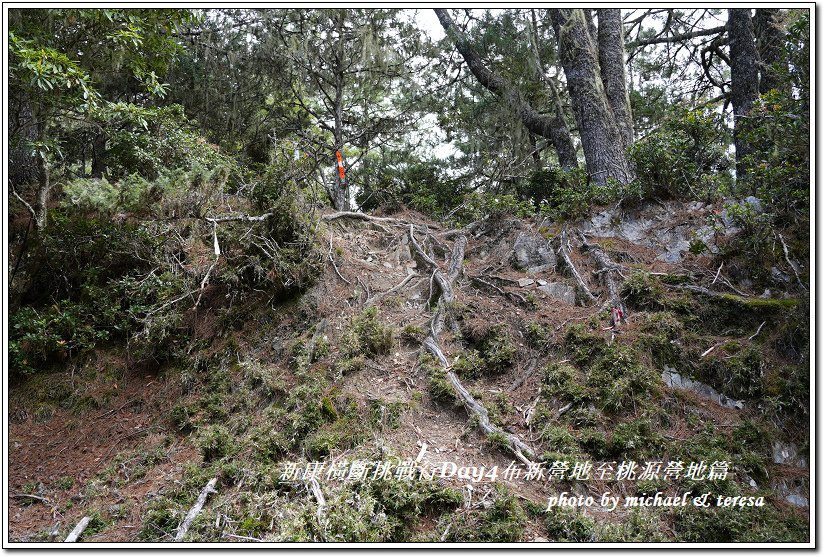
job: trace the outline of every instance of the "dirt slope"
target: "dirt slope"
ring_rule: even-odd
[[[658,247],[615,234],[603,235],[603,222],[569,223],[564,231],[571,261],[596,300],[589,301],[561,255],[561,226],[501,216],[455,231],[407,211],[382,220],[328,219],[319,229],[327,266],[314,286],[296,299],[276,304],[262,291],[229,308],[217,282],[198,310],[189,314],[192,330],[188,360],[159,368],[130,363],[127,347],[111,346],[66,372],[36,378],[12,388],[10,440],[10,537],[20,541],[61,540],[83,516],[93,516],[83,541],[168,541],[211,476],[220,482],[185,539],[217,541],[428,541],[733,541],[805,541],[808,529],[808,433],[804,409],[792,408],[790,372],[805,365],[784,348],[802,294],[789,285],[766,299],[718,271],[718,254],[684,252],[673,262],[672,245]],[[530,445],[545,469],[544,479],[502,478],[473,482],[455,477],[417,482],[387,479],[357,483],[319,478],[323,505],[307,481],[279,481],[287,463],[416,460],[424,467],[448,462],[503,471],[519,460],[502,440],[482,434],[470,412],[453,398],[439,366],[421,350],[438,294],[431,271],[409,242],[410,223],[417,240],[444,270],[457,235],[466,234],[468,242],[441,344],[450,366],[499,428]],[[548,498],[561,492],[598,498],[606,491],[621,495],[703,493],[765,497],[761,508],[607,510],[598,506],[545,513]],[[597,466],[627,462],[730,462],[727,480],[600,479]],[[743,405],[727,407],[701,389],[683,389],[664,382],[665,369],[686,376]],[[550,468],[581,462],[594,463],[591,480],[550,478]],[[669,209],[687,221],[703,222],[695,207]],[[518,268],[518,245],[523,245],[528,268]],[[615,267],[605,268],[594,255],[599,249]],[[607,278],[616,284],[618,301],[610,295]],[[614,323],[618,302],[624,319]]]

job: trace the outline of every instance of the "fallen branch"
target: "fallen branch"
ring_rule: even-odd
[[[576,281],[581,292],[585,295],[589,302],[594,302],[596,299],[577,270],[571,259],[567,242],[566,229],[566,225],[563,226],[560,236],[560,253],[566,264]]]
[[[27,498],[37,500],[49,504],[52,502],[47,498],[35,495],[20,493],[16,493],[10,495],[14,498]]]
[[[318,482],[315,478],[312,478],[310,484],[309,484],[314,496],[318,503],[318,508],[316,512],[318,518],[321,519],[325,512],[326,503],[325,498]]]
[[[216,491],[215,486],[217,482],[217,478],[212,478],[202,490],[194,506],[190,509],[185,518],[178,528],[174,541],[177,542],[182,542],[192,523],[202,510],[209,495]]]
[[[91,518],[88,516],[84,516],[67,537],[64,541],[64,543],[72,543],[77,541],[87,527],[90,522]]]
[[[328,222],[334,220],[344,218],[367,221],[376,222],[399,223],[403,223],[397,219],[385,217],[378,217],[362,213],[346,211],[332,213],[323,215],[322,219]]]
[[[252,216],[243,214],[241,215],[226,215],[214,217],[205,217],[205,220],[213,224],[213,225],[219,222],[238,221],[255,222],[263,221],[273,216],[275,213],[266,213],[262,215]]]
[[[719,277],[724,264],[724,262],[722,261],[712,282],[711,285],[716,283],[715,282],[718,280]]]

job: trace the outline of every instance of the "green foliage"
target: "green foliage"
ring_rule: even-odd
[[[596,523],[593,519],[573,509],[563,508],[555,508],[545,514],[544,523],[546,527],[548,536],[551,541],[560,542],[590,542],[595,541]]]
[[[617,458],[636,457],[654,457],[655,451],[659,450],[663,443],[663,438],[656,430],[653,423],[649,419],[641,418],[619,424],[614,429],[610,445],[612,454]]]
[[[630,347],[616,343],[608,345],[602,337],[587,332],[582,323],[569,328],[565,340],[567,349],[574,363],[585,371],[580,372],[571,366],[563,364],[553,364],[545,371],[544,382],[546,392],[574,403],[581,402],[590,402],[603,411],[617,413],[645,404],[657,393],[659,379],[654,371],[640,363],[636,354]]]
[[[645,313],[639,327],[641,334],[638,340],[638,350],[649,352],[652,362],[659,367],[666,365],[678,365],[682,363],[683,351],[678,341],[684,334],[684,326],[673,313],[669,312]]]
[[[641,271],[633,273],[624,282],[621,287],[621,295],[623,300],[631,307],[637,309],[659,309],[662,304],[662,299],[665,294],[658,278],[646,272]]]
[[[491,507],[485,510],[475,510],[459,514],[445,516],[444,521],[449,520],[452,524],[448,535],[444,541],[451,542],[517,542],[521,539],[527,519],[526,514],[516,498],[508,493],[505,487],[499,484],[495,484],[495,498]],[[437,530],[444,531],[445,524]]]
[[[660,514],[650,511],[633,509],[622,523],[606,523],[599,528],[596,541],[603,542],[623,543],[632,542],[636,543],[667,542],[671,541],[662,530]]]
[[[682,198],[707,200],[729,191],[731,180],[729,172],[731,162],[724,148],[729,141],[727,128],[720,114],[715,111],[688,111],[669,120],[656,131],[634,143],[630,151],[630,157],[637,170],[637,181],[641,198]]]
[[[722,358],[710,358],[702,359],[698,367],[698,376],[701,380],[709,383],[730,397],[748,399],[759,398],[763,393],[766,362],[764,362],[760,352],[754,348],[749,348],[739,353]]]
[[[219,459],[232,453],[235,449],[234,444],[234,440],[227,428],[221,425],[211,425],[204,429],[199,435],[198,446],[204,461],[208,462]]]
[[[186,117],[182,105],[172,105],[155,108],[147,108],[132,104],[120,102],[104,104],[91,113],[107,135],[107,147],[105,157],[109,177],[119,179],[131,174],[136,174],[147,179],[152,180],[173,169],[188,171],[197,168],[210,171],[220,167],[227,169],[234,168],[234,162],[220,153],[218,148],[209,144],[200,135],[194,124]]]
[[[393,339],[393,329],[381,323],[379,319],[377,307],[373,306],[366,309],[359,315],[354,318],[349,328],[344,334],[341,340],[341,357],[349,358],[361,355],[372,357],[383,354],[387,354],[391,350]]]
[[[458,370],[469,376],[476,376],[482,373],[495,374],[501,374],[511,369],[517,359],[517,348],[512,340],[506,324],[490,325],[486,323],[476,327],[466,327],[465,334],[467,339],[477,350],[470,349],[466,351],[457,364]]]
[[[777,215],[781,223],[797,227],[798,232],[806,236],[810,205],[810,57],[810,28],[809,13],[799,10],[791,12],[784,48],[788,62],[771,69],[777,74],[781,86],[762,95],[740,127],[741,136],[751,147],[751,154],[743,160],[747,172],[738,185],[739,193],[755,195],[765,203],[768,211]]]
[[[791,513],[789,514],[767,504],[765,507],[725,507],[702,509],[687,507],[674,512],[676,540],[687,542],[716,543],[747,542],[752,543],[763,542],[787,542],[806,543],[810,541],[809,523],[799,516]]]
[[[44,366],[58,358],[65,358],[90,351],[99,343],[108,339],[110,334],[104,327],[109,324],[105,315],[100,315],[91,307],[83,304],[65,301],[61,304],[55,304],[38,310],[31,307],[24,307],[10,316],[10,325],[12,330],[9,342],[9,354],[11,366],[14,373],[29,374],[42,370]]]

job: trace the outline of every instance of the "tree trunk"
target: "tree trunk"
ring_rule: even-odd
[[[343,153],[343,94],[344,80],[343,65],[344,51],[343,20],[345,12],[341,10],[337,10],[336,23],[337,41],[336,45],[334,77],[335,83],[334,118],[334,141],[336,150]],[[332,200],[334,208],[339,211],[350,211],[349,194],[345,177],[341,178],[341,173],[336,167]],[[345,168],[345,159],[342,159],[343,168]]]
[[[786,64],[783,47],[785,39],[785,34],[780,21],[780,10],[776,8],[757,8],[753,20],[753,25],[760,62],[761,75],[759,85],[759,92],[763,94],[773,89],[784,89],[780,76],[781,72],[780,67]]]
[[[751,17],[749,8],[729,9],[728,27],[730,44],[731,98],[734,115],[734,139],[736,155],[736,173],[738,181],[744,177],[747,171],[747,165],[745,159],[752,151],[751,147],[743,137],[743,130],[746,118],[759,94],[759,88],[758,67],[759,63]]]
[[[595,47],[591,39],[584,12],[580,9],[551,9],[550,13],[559,47],[560,58],[565,74],[586,160],[588,174],[593,182],[604,185],[610,177],[625,185],[634,179],[634,173],[625,153],[624,144],[615,117],[607,99],[600,73]]]
[[[623,22],[621,16],[621,9],[598,9],[598,47],[600,71],[606,94],[624,143],[625,148],[630,148],[634,139],[633,123],[630,100],[626,82],[626,68],[623,28]]]
[[[47,216],[51,185],[48,161],[43,144],[47,138],[46,126],[41,116],[41,112],[38,107],[33,110],[33,118],[36,123],[38,148],[37,146],[37,152],[34,156],[37,166],[37,174],[38,186],[34,208],[35,222],[36,230],[41,231],[47,227]]]
[[[569,130],[558,90],[553,80],[546,75],[538,48],[538,30],[535,9],[531,9],[531,43],[538,80],[547,88],[553,106],[554,116],[550,130],[551,135],[550,139],[555,147],[560,166],[566,170],[578,167],[577,155],[574,142]]]
[[[102,177],[106,167],[105,162],[105,152],[106,138],[102,131],[94,134],[92,142],[92,159],[91,178],[100,178]]]
[[[550,140],[558,151],[559,161],[563,168],[577,167],[577,160],[568,130],[564,133],[565,122],[556,91],[554,95],[555,112],[551,117],[538,112],[522,97],[515,87],[486,67],[480,57],[469,44],[466,38],[456,27],[446,9],[434,9],[445,32],[454,39],[457,49],[466,62],[470,70],[480,83],[490,91],[508,102],[515,109],[527,130]]]

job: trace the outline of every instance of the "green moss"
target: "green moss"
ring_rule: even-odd
[[[389,353],[393,339],[393,328],[384,325],[379,321],[377,307],[373,306],[366,309],[359,315],[354,318],[349,329],[342,337],[340,343],[341,353],[344,358],[350,358],[362,355],[369,357]]]
[[[170,541],[174,533],[183,519],[186,511],[182,509],[181,505],[170,498],[166,496],[159,496],[150,500],[147,505],[147,509],[142,518],[142,525],[138,533],[138,538],[142,541]]]
[[[208,462],[214,460],[221,458],[234,452],[236,448],[234,444],[234,439],[231,435],[226,427],[221,425],[212,425],[207,427],[200,433],[198,441],[198,446],[204,461]]]
[[[478,351],[474,349],[467,349],[459,356],[453,365],[453,371],[462,378],[476,378],[481,376],[487,368],[487,364]]]
[[[699,363],[697,374],[699,379],[711,385],[728,396],[739,399],[748,399],[759,398],[763,393],[766,364],[759,351],[753,348],[748,348],[734,355],[725,357],[713,357],[702,359]]]
[[[482,325],[464,330],[465,338],[477,349],[478,357],[470,356],[466,367],[471,367],[475,373],[480,369],[485,373],[494,374],[501,374],[510,370],[516,361],[517,349],[511,338],[506,325],[502,323],[490,326],[486,322]]]
[[[677,541],[712,543],[737,542],[810,542],[810,526],[808,520],[799,515],[766,505],[765,507],[724,507],[701,509],[689,507],[673,512],[675,523],[674,529]]]
[[[607,346],[606,340],[599,335],[592,332],[583,324],[579,323],[568,328],[567,332],[564,339],[566,351],[576,365],[581,366],[593,361],[601,355]]]
[[[423,342],[427,336],[427,332],[421,327],[413,324],[410,324],[405,326],[401,329],[400,336],[405,339],[414,343],[419,344]]]
[[[662,300],[664,296],[664,291],[658,278],[646,272],[636,272],[629,276],[624,282],[621,287],[621,294],[624,301],[629,307],[637,309],[657,309],[662,307]]]
[[[451,523],[448,534],[444,542],[517,542],[521,540],[527,520],[526,514],[515,497],[509,494],[503,486],[496,484],[496,494],[492,506],[485,510],[473,510],[459,514],[446,515],[444,522]],[[439,524],[438,531],[445,531],[447,524]]]
[[[369,408],[371,423],[382,430],[384,426],[392,430],[397,430],[400,426],[400,418],[406,404],[400,402],[388,402],[381,400],[374,400],[370,402]]]
[[[550,426],[541,431],[540,438],[547,443],[545,444],[550,451],[555,451],[563,453],[574,454],[578,451],[578,444],[575,438],[567,428],[559,426]]]
[[[659,312],[644,315],[640,325],[640,334],[637,343],[639,351],[648,353],[652,363],[658,367],[666,365],[681,367],[685,362],[686,358],[678,340],[684,336],[684,327],[680,320],[671,312]]]
[[[533,349],[541,351],[546,350],[552,333],[552,329],[551,325],[533,321],[526,325],[524,337],[528,345]]]
[[[548,536],[551,541],[560,542],[590,542],[595,541],[595,537],[596,525],[594,520],[573,509],[561,508],[555,508],[545,514],[544,523],[546,527]]]
[[[634,509],[621,523],[613,524],[607,523],[598,528],[597,541],[604,542],[639,542],[643,543],[656,542],[666,542],[670,541],[663,531],[660,515],[652,511]]]
[[[619,424],[615,428],[610,443],[610,451],[617,458],[633,458],[654,457],[656,451],[660,451],[663,441],[661,435],[657,432],[649,419],[641,418]]]

